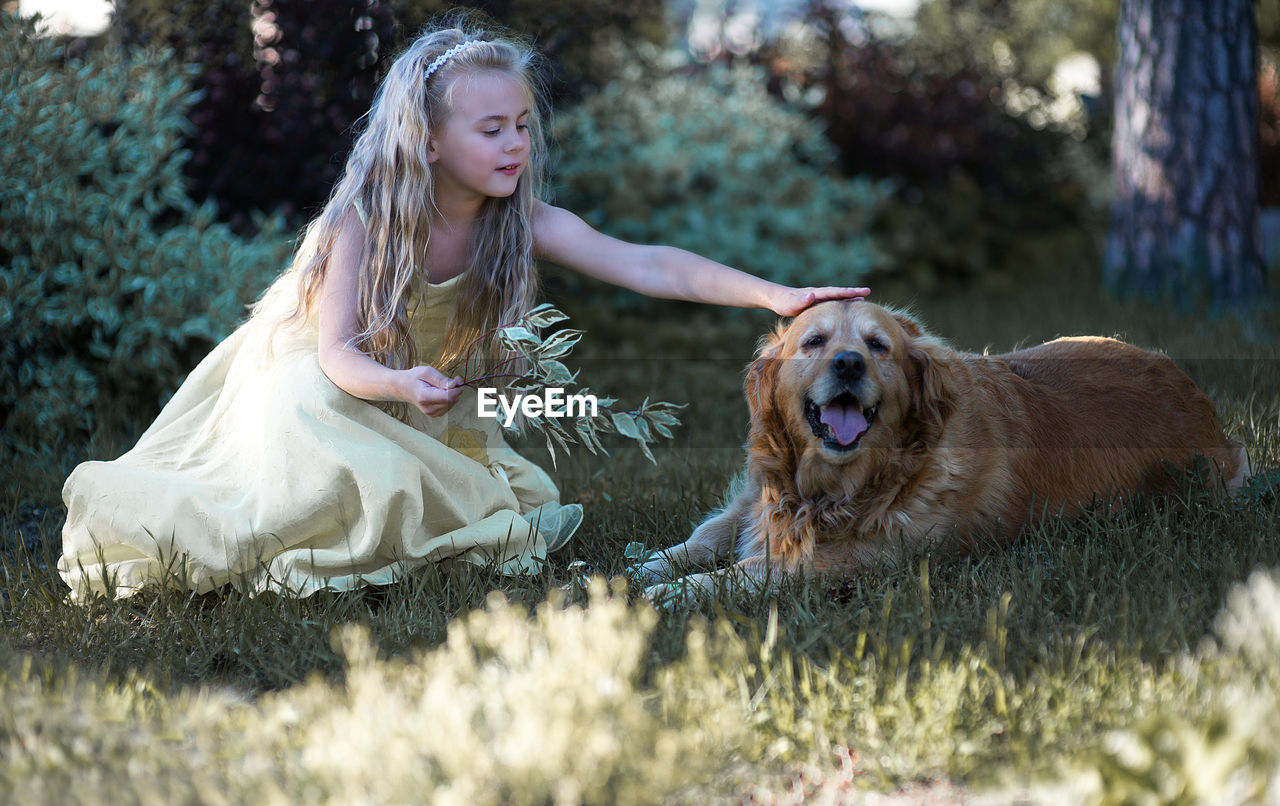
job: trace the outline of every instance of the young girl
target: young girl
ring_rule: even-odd
[[[534,304],[539,257],[650,296],[773,310],[790,317],[819,299],[864,296],[866,288],[784,288],[675,248],[633,245],[604,236],[567,211],[539,201],[543,147],[529,50],[485,31],[451,28],[422,35],[391,66],[327,206],[308,228],[291,268],[268,290],[247,321],[196,368],[133,449],[114,462],[88,462],[75,469],[63,489],[68,512],[59,571],[77,598],[95,592],[124,597],[147,585],[166,584],[203,592],[231,583],[247,591],[272,590],[297,595],[391,582],[417,566],[447,560],[497,564],[506,573],[535,572],[547,552],[564,544],[582,520],[579,505],[562,506],[549,475],[508,448],[496,419],[477,417],[474,392],[449,373],[480,334],[517,319]],[[482,351],[492,363],[499,348],[481,340]]]

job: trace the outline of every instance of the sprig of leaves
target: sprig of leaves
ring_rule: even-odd
[[[552,388],[564,389],[566,395],[591,395],[590,389],[578,386],[577,373],[570,370],[563,362],[585,333],[581,330],[563,327],[543,337],[543,329],[567,320],[568,316],[547,302],[535,307],[515,323],[497,328],[473,342],[464,356],[463,368],[472,366],[472,352],[493,335],[510,354],[483,375],[465,378],[463,383],[474,388],[499,380],[509,394],[532,394]],[[609,454],[601,439],[604,434],[614,433],[636,442],[647,459],[657,464],[649,445],[659,438],[673,438],[673,429],[681,424],[676,414],[684,405],[646,399],[636,408],[619,408],[617,398],[597,397],[597,416],[525,417],[525,425],[543,433],[553,465],[557,459],[556,446],[567,455],[572,444],[584,445],[592,454]]]

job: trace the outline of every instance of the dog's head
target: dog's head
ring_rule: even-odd
[[[876,454],[882,462],[886,451],[894,452],[939,434],[951,409],[947,370],[942,359],[947,349],[907,316],[864,301],[846,300],[821,303],[807,310],[764,340],[748,374],[746,390],[752,418],[752,449],[755,459],[765,454],[793,469],[804,461],[844,467]]]

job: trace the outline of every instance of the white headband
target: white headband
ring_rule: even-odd
[[[485,40],[468,40],[452,47],[438,57],[425,69],[424,76],[424,82],[429,79],[432,75],[453,57],[475,46],[489,43]]]

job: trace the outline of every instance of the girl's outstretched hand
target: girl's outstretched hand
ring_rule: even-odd
[[[795,316],[816,303],[830,300],[866,298],[870,293],[870,289],[865,287],[808,287],[804,288],[787,288],[774,298],[773,310],[781,316],[788,317]]]
[[[402,387],[405,399],[429,416],[436,417],[446,414],[457,401],[463,390],[461,378],[448,378],[436,369],[428,366],[420,366],[404,371],[402,376],[403,382]]]

